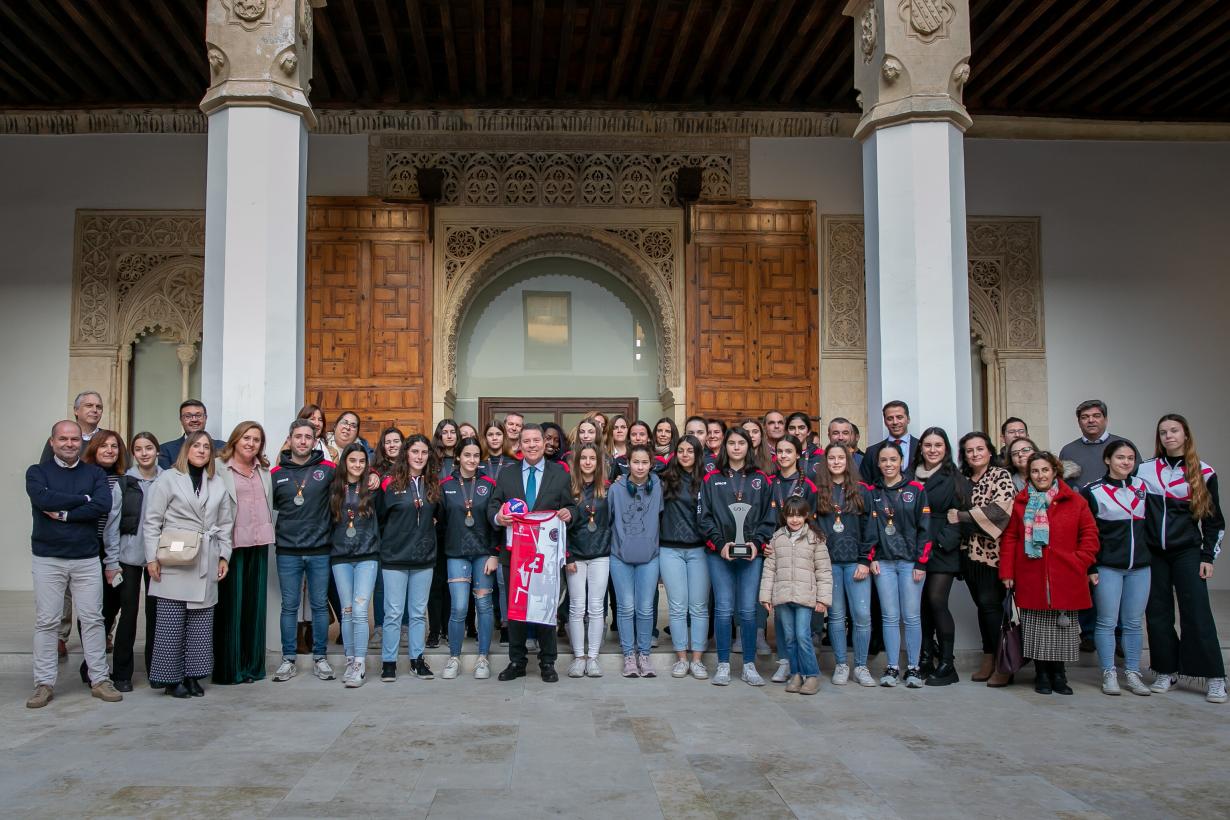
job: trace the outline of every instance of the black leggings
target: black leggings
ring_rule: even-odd
[[[921,614],[922,632],[925,648],[934,635],[942,647],[951,645],[955,635],[955,623],[949,608],[949,595],[955,577],[955,573],[927,573],[923,588],[923,605]]]
[[[1000,629],[1003,618],[1003,604],[1006,591],[998,576],[998,568],[987,564],[969,559],[967,555],[962,554],[962,573],[970,592],[971,597],[977,609],[983,652],[987,654],[995,654],[999,645]]]

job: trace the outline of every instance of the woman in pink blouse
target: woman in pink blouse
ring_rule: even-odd
[[[265,678],[265,640],[268,546],[274,542],[272,488],[268,459],[264,454],[266,438],[262,425],[254,421],[243,421],[235,427],[220,455],[217,469],[235,506],[232,555],[228,575],[219,583],[219,598],[214,621],[214,683],[224,685],[253,682]]]

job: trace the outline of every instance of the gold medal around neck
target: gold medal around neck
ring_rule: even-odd
[[[837,518],[832,528],[834,532],[839,533],[844,532],[845,527],[843,523],[840,518]]]
[[[467,509],[466,513],[466,517],[464,520],[464,527],[471,528],[475,526],[475,520],[473,516],[471,511]]]
[[[356,538],[357,532],[353,521],[350,521],[347,527],[345,534],[347,538]]]

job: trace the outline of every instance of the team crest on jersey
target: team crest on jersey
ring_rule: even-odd
[[[479,496],[485,496],[489,493],[488,487],[484,484],[480,483],[475,489],[475,494]]]
[[[912,503],[916,495],[911,491],[904,491],[901,496],[904,503]]]
[[[313,480],[318,481],[322,481],[325,477],[325,472],[321,469],[317,469],[313,471],[312,476]]]
[[[751,480],[751,486],[753,490],[760,490],[762,486],[762,480],[758,477]]]
[[[549,528],[548,531],[548,536],[552,542],[558,542],[559,538],[559,531],[555,528]]]
[[[1135,496],[1139,500],[1144,500],[1146,496],[1146,492],[1143,488],[1139,488],[1134,491]]]

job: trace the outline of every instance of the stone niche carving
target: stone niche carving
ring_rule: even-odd
[[[971,332],[987,371],[988,425],[998,427],[1004,418],[1014,415],[1029,419],[1032,432],[1046,432],[1047,396],[1039,220],[1026,217],[969,217],[967,225],[967,239]],[[866,420],[865,394],[866,326],[864,226],[862,216],[826,216],[822,221],[822,353],[821,376],[822,415],[844,415]]]
[[[156,333],[179,345],[177,353],[185,372],[194,360],[202,330],[204,259],[204,216],[201,211],[81,211],[77,212],[69,351],[69,397],[87,388],[103,392],[107,423],[127,433],[129,370],[133,344],[146,334]]]
[[[399,135],[372,135],[369,150],[369,194],[412,199],[420,197],[415,176],[418,168],[433,167],[445,171],[442,205],[495,206],[668,208],[676,205],[674,189],[680,167],[702,168],[702,198],[722,200],[749,196],[747,140],[691,138],[663,140],[606,138],[597,144],[591,139],[542,136],[474,140],[458,136],[441,138]]]

